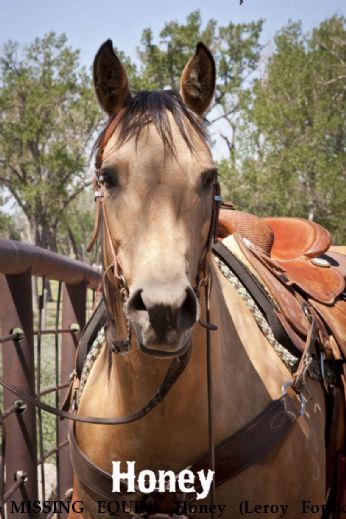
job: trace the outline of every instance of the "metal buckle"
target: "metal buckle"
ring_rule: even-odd
[[[313,316],[311,311],[310,308],[306,302],[303,302],[302,304],[302,308],[304,313],[308,320],[310,324],[312,324]]]
[[[322,380],[325,381],[325,367],[324,363],[325,359],[325,355],[323,351],[321,351],[320,354],[320,367]]]
[[[300,416],[304,416],[305,412],[306,404],[306,400],[303,394],[299,392],[298,396],[300,401]],[[282,392],[281,397],[285,396],[287,393],[288,388],[292,386],[293,382],[292,381],[288,381],[282,384]]]
[[[220,195],[214,195],[214,201],[220,203],[224,202],[223,201],[223,197]]]
[[[94,196],[95,200],[99,198],[103,198],[103,195],[101,191],[100,190],[96,190],[94,194]]]

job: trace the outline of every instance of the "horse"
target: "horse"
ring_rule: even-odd
[[[123,472],[127,461],[136,461],[136,475],[145,470],[168,470],[179,473],[210,449],[210,414],[212,418],[214,445],[219,444],[251,422],[292,383],[292,373],[275,352],[239,293],[223,274],[210,250],[210,244],[217,197],[217,167],[212,158],[204,115],[212,101],[215,88],[215,62],[207,47],[201,42],[182,72],[179,94],[171,91],[131,93],[126,71],[108,39],[100,48],[95,57],[93,71],[96,96],[109,121],[97,144],[97,195],[101,203],[102,255],[105,299],[110,323],[101,342],[100,351],[85,382],[79,401],[77,415],[99,416],[110,419],[134,414],[143,409],[161,386],[171,362],[187,355],[186,365],[160,402],[139,419],[118,425],[77,423],[74,428],[75,440],[83,455],[103,472],[112,473],[114,461],[122,461]],[[306,398],[304,415],[299,417],[282,440],[276,443],[265,455],[235,476],[216,486],[213,509],[208,498],[190,501],[178,515],[205,517],[207,511],[228,519],[255,516],[292,519],[322,516],[326,485],[325,426],[326,422],[326,405],[322,385],[316,380],[307,376],[304,392]],[[114,493],[113,501],[102,500],[86,483],[82,473],[76,472],[72,500],[83,502],[83,513],[70,512],[69,518],[113,517],[119,493]],[[116,509],[118,517],[129,517],[126,511]],[[301,407],[300,398],[292,392],[292,400]]]

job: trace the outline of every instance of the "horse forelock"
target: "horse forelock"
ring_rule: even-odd
[[[117,144],[121,145],[133,138],[137,141],[142,130],[149,124],[154,125],[163,143],[165,154],[176,155],[176,149],[169,115],[170,113],[179,131],[189,150],[193,153],[197,152],[196,145],[196,141],[193,137],[193,131],[206,145],[210,145],[206,122],[191,111],[183,102],[177,92],[170,90],[149,92],[145,91],[139,93],[130,99],[127,105],[122,110],[109,120],[106,126],[98,137],[93,150],[96,154],[96,162],[101,162],[102,154],[106,145],[116,130],[118,129]]]

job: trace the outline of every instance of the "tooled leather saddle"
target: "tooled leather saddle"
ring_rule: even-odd
[[[332,250],[329,232],[318,224],[303,219],[293,218],[261,218],[245,212],[221,210],[219,221],[219,236],[223,238],[232,235],[249,264],[266,286],[277,306],[279,319],[296,348],[301,351],[308,331],[309,325],[301,303],[306,300],[315,310],[325,327],[327,343],[334,355],[346,357],[346,256]]]

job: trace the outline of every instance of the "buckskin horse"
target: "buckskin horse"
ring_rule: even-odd
[[[321,517],[328,489],[333,517],[343,517],[335,507],[342,499],[345,456],[343,391],[346,311],[342,293],[345,289],[345,262],[340,254],[329,251],[329,233],[315,223],[297,219],[261,219],[223,206],[219,215],[221,202],[216,169],[209,147],[204,114],[212,101],[215,85],[215,65],[212,55],[201,42],[182,72],[179,94],[171,91],[131,93],[126,73],[109,40],[102,45],[94,60],[94,81],[97,98],[110,120],[97,142],[95,192],[98,210],[93,242],[102,233],[103,299],[87,326],[77,358],[76,375],[70,392],[77,418],[70,432],[71,455],[75,473],[73,499],[83,501],[83,518],[110,517],[117,511],[120,517],[128,517],[128,510],[116,509],[119,503],[137,502],[136,516],[189,515],[205,518],[206,512],[229,519],[244,517],[283,517],[287,519]],[[136,461],[136,471],[165,469],[178,473],[186,468],[215,470],[215,486],[206,500],[197,501],[192,493],[125,493],[112,493],[111,471],[114,460]],[[71,510],[69,517],[82,517]]]

